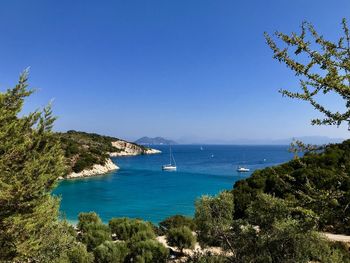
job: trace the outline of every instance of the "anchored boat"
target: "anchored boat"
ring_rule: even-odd
[[[251,170],[248,168],[239,166],[237,169],[237,172],[248,172]]]
[[[173,155],[172,152],[171,145],[170,148],[170,152],[169,150],[170,159],[169,157],[170,161],[169,164],[164,165],[162,166],[162,170],[169,171],[175,171],[177,168],[175,160]]]

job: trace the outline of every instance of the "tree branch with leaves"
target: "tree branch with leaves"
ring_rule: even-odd
[[[265,32],[265,37],[268,45],[275,55],[272,57],[283,63],[294,72],[296,76],[300,77],[299,81],[302,92],[295,92],[285,89],[281,89],[280,92],[283,96],[303,100],[308,102],[317,110],[325,116],[322,118],[316,118],[311,121],[313,125],[339,125],[346,122],[350,130],[350,35],[349,28],[345,19],[342,22],[343,35],[338,41],[334,42],[328,40],[317,32],[313,25],[307,22],[301,23],[301,34],[293,33],[288,35],[281,32],[277,32],[272,36]],[[345,110],[330,110],[319,100],[319,96],[328,94],[332,92],[340,96],[345,102]],[[282,42],[281,46],[276,42]]]

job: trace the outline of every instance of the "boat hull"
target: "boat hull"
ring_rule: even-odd
[[[166,165],[167,166],[163,166],[162,169],[162,170],[169,171],[174,171],[178,168],[176,166],[172,166]]]
[[[238,171],[236,172],[248,172],[251,170],[247,168],[240,168],[236,170]]]

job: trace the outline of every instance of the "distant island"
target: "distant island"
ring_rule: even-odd
[[[198,144],[202,145],[207,144],[238,145],[288,145],[294,140],[299,140],[306,144],[321,145],[333,143],[340,143],[347,138],[335,138],[324,136],[299,136],[292,138],[271,139],[271,138],[254,139],[248,138],[226,139],[214,139],[192,138],[188,138],[179,140],[179,144]]]
[[[174,145],[178,143],[174,141],[172,140],[166,139],[162,137],[156,137],[152,138],[148,137],[145,136],[135,141],[136,144],[143,145]]]
[[[118,138],[91,133],[90,133],[71,130],[64,133],[56,133],[56,135],[60,141],[63,149],[66,160],[66,167],[67,173],[65,178],[73,178],[95,176],[119,169],[119,167],[113,163],[110,157],[127,156],[131,156],[145,154],[153,154],[160,153],[160,150],[153,149],[120,139]]]

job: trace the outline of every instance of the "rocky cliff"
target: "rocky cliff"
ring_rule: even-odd
[[[113,163],[110,157],[125,156],[132,156],[142,154],[151,154],[160,153],[160,151],[142,146],[122,140],[118,138],[91,133],[80,132],[76,131],[69,131],[65,133],[56,133],[60,141],[65,154],[67,166],[67,174],[65,178],[72,178],[85,177],[103,174],[120,168]]]
[[[144,147],[136,144],[121,140],[117,140],[119,141],[114,141],[112,142],[112,146],[119,150],[115,152],[110,152],[109,154],[114,157],[117,156],[130,156],[144,154],[154,154],[161,153],[161,151],[154,149]]]

